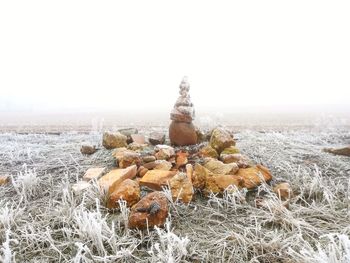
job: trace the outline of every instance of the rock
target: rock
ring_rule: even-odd
[[[128,144],[127,149],[134,151],[140,152],[145,150],[148,146],[147,144],[140,144],[135,142],[131,142],[133,143]]]
[[[226,164],[231,163],[235,163],[237,164],[239,168],[246,168],[254,165],[252,161],[246,156],[241,154],[221,154],[220,156],[220,160],[224,163]]]
[[[180,200],[185,203],[189,203],[192,199],[194,192],[192,184],[190,180],[187,176],[186,173],[182,173],[180,172],[170,179],[169,183],[173,200]]]
[[[339,148],[324,149],[325,152],[327,152],[337,155],[347,156],[350,157],[350,146],[347,147]]]
[[[96,152],[97,150],[95,146],[93,145],[88,145],[86,144],[81,146],[80,151],[81,153],[86,155],[90,155]]]
[[[161,160],[167,160],[171,157],[175,155],[175,151],[173,147],[166,145],[158,145],[155,147],[155,151],[157,151],[155,155],[156,159]]]
[[[172,121],[169,128],[169,137],[172,145],[180,146],[191,145],[197,144],[197,134],[194,126],[192,123],[182,122]]]
[[[83,180],[88,182],[94,179],[99,179],[102,175],[105,170],[105,168],[100,167],[97,167],[93,168],[89,168],[85,173],[83,177]]]
[[[131,136],[132,142],[140,144],[144,144],[146,143],[145,138],[145,136],[140,134],[132,134]]]
[[[166,196],[161,192],[154,192],[149,194],[140,200],[137,204],[133,206],[130,213],[128,227],[132,229],[136,228],[141,230],[147,228],[147,227],[151,228],[155,226],[159,227],[163,226],[165,222],[168,215],[168,204]]]
[[[80,181],[72,185],[72,190],[75,194],[79,194],[83,191],[87,189],[92,185],[86,181]]]
[[[213,148],[220,154],[224,149],[235,145],[235,142],[233,138],[230,133],[226,130],[222,128],[217,128],[213,130],[210,140],[210,144],[212,148]]]
[[[108,173],[99,179],[98,182],[102,191],[112,193],[118,185],[119,184],[123,181],[127,179],[132,179],[136,177],[137,169],[137,167],[138,166],[134,165],[124,169],[116,169],[112,170]]]
[[[219,156],[216,150],[209,145],[206,146],[202,148],[201,148],[199,152],[202,157],[209,157],[217,159]]]
[[[189,154],[188,152],[180,151],[176,153],[176,167],[178,168],[183,166],[187,164],[188,163],[188,159],[186,158],[190,155]]]
[[[165,142],[165,134],[158,132],[152,132],[149,137],[149,142],[153,145],[164,144]]]
[[[191,145],[196,144],[198,140],[197,135],[196,129],[192,123],[193,118],[194,120],[195,112],[189,94],[190,85],[189,84],[186,77],[184,77],[180,85],[180,97],[178,98],[170,115],[172,121],[169,128],[169,137],[172,145],[180,146]]]
[[[175,171],[154,170],[153,170],[150,170],[141,178],[140,183],[141,186],[146,186],[154,190],[162,190],[162,187],[167,186],[169,181],[177,172]]]
[[[107,208],[111,209],[114,208],[119,208],[119,205],[118,200],[122,199],[126,201],[127,202],[127,206],[130,207],[137,203],[140,199],[140,188],[138,182],[134,181],[130,179],[125,179],[127,180],[122,181],[109,195],[107,203]]]
[[[133,142],[131,136],[133,134],[138,134],[138,130],[135,128],[122,128],[124,129],[119,129],[118,132],[126,136],[127,138],[127,142],[128,144]]]
[[[293,197],[293,192],[289,183],[285,182],[277,184],[276,184],[273,189],[273,190],[276,194],[281,200],[287,200]]]
[[[237,173],[237,172],[239,168],[237,164],[235,163],[225,164],[218,160],[211,158],[205,163],[204,167],[211,171],[212,173],[217,174],[229,174],[233,175],[233,174]]]
[[[107,149],[112,149],[122,147],[126,147],[127,145],[127,137],[124,135],[120,133],[111,133],[105,132],[103,135],[103,146]]]
[[[9,176],[6,176],[0,175],[0,186],[5,185],[9,183]]]
[[[163,170],[167,171],[171,170],[172,166],[173,165],[169,162],[165,160],[156,160],[155,163],[155,167],[152,169],[159,170]]]
[[[235,185],[239,188],[242,187],[243,182],[242,178],[235,176],[237,175],[221,174],[215,174],[210,171],[200,164],[196,164],[192,179],[193,187],[204,190],[204,193],[209,194],[210,192],[217,193],[223,193],[224,190],[231,185]]]
[[[235,146],[231,146],[229,147],[224,149],[221,153],[221,155],[230,154],[238,154],[240,152],[238,148]]]
[[[244,180],[243,187],[244,187],[248,189],[252,189],[256,187],[262,183],[262,181],[259,176],[260,172],[262,176],[266,182],[270,181],[272,179],[272,175],[271,174],[267,168],[261,165],[256,165],[258,166],[247,168],[240,168],[237,173],[236,176],[240,177]]]
[[[149,170],[151,170],[155,168],[157,164],[156,164],[155,160],[154,162],[144,163],[143,166]]]
[[[139,177],[143,177],[148,171],[148,169],[143,166],[140,166],[137,173]]]
[[[217,174],[212,174],[214,175],[209,175],[206,179],[206,185],[204,191],[206,194],[213,193],[218,193],[222,194],[229,186],[234,185],[241,189],[243,182],[241,178],[234,175],[226,174],[227,175]]]
[[[127,150],[122,152],[116,155],[117,157],[118,164],[120,168],[124,168],[128,167],[132,165],[137,165],[138,167],[141,163],[141,157],[139,153],[130,150]]]
[[[187,164],[186,167],[186,174],[189,179],[192,185],[193,170],[193,166],[191,164]]]
[[[144,156],[142,159],[144,163],[147,163],[156,161],[156,157],[151,155],[147,155],[149,156]]]

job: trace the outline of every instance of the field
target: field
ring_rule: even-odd
[[[164,228],[141,232],[125,228],[129,210],[123,205],[120,212],[109,213],[105,207],[96,185],[81,195],[74,195],[70,186],[80,178],[87,168],[95,166],[114,167],[114,161],[111,152],[100,146],[100,150],[91,156],[84,156],[79,152],[82,142],[90,142],[101,145],[102,132],[98,131],[89,132],[25,133],[6,132],[0,134],[0,174],[11,175],[11,183],[0,188],[0,262],[316,262],[350,262],[349,187],[350,163],[348,157],[334,156],[321,150],[326,147],[350,144],[350,127],[341,127],[324,129],[301,127],[294,129],[246,129],[230,127],[234,132],[239,149],[253,160],[270,168],[274,177],[272,184],[282,181],[289,181],[295,195],[287,205],[279,200],[266,183],[254,191],[227,192],[222,196],[211,195],[208,199],[197,193],[195,201],[187,205],[177,202],[170,202],[170,215]],[[256,196],[263,196],[266,201],[264,208],[255,207]],[[139,132],[148,135],[151,128],[139,127]],[[166,132],[166,126],[157,128]]]

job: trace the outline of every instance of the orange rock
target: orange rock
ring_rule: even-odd
[[[215,174],[207,176],[206,180],[205,193],[209,194],[210,192],[217,193],[223,193],[225,189],[229,187],[230,185],[234,185],[241,189],[243,182],[243,180],[239,177],[238,177],[234,175],[225,174],[227,175],[219,174]]]
[[[140,200],[140,188],[138,182],[134,181],[130,179],[126,179],[118,185],[112,193],[110,193],[108,199],[107,204],[107,208],[111,209],[114,208],[119,208],[119,205],[118,200],[122,199],[126,201],[128,206],[130,207],[135,204]]]
[[[226,130],[222,128],[218,128],[214,129],[211,135],[210,142],[211,147],[213,148],[220,154],[224,149],[235,145],[235,142],[233,138],[230,133]]]
[[[194,192],[193,187],[191,182],[187,176],[186,173],[178,173],[170,179],[169,183],[172,195],[172,197],[174,201],[178,199],[185,203],[189,203],[192,199]]]
[[[211,173],[210,171],[201,165],[197,163],[196,162],[194,169],[194,171],[192,177],[192,181],[193,187],[197,188],[198,189],[204,189],[206,184],[206,178],[209,173]]]
[[[98,179],[103,173],[105,169],[106,168],[96,167],[94,168],[89,168],[85,173],[83,177],[84,182],[85,181],[89,181],[93,179]]]
[[[267,168],[261,165],[256,165],[258,166],[247,168],[240,168],[235,176],[241,177],[244,181],[243,186],[244,187],[248,189],[252,189],[256,187],[262,183],[262,181],[260,177],[259,176],[260,173],[266,182],[267,182],[271,180],[272,179],[272,175],[271,174]]]
[[[197,135],[195,127],[192,123],[180,122],[176,121],[172,121],[169,127],[169,137],[172,145],[182,146],[189,145],[193,145],[197,143]]]
[[[237,164],[239,168],[247,168],[253,165],[253,163],[247,156],[237,153],[235,154],[221,154],[220,156],[220,160],[224,163],[235,163]]]
[[[187,176],[189,179],[192,184],[193,170],[193,166],[191,164],[187,164],[186,167],[186,172]]]
[[[146,186],[152,189],[157,190],[162,190],[162,186],[167,186],[169,181],[176,173],[176,171],[153,170],[150,170],[141,178],[140,183],[141,186]]]
[[[140,200],[137,204],[133,206],[130,213],[128,226],[132,229],[134,228],[141,229],[146,229],[147,227],[151,228],[155,226],[159,227],[163,226],[165,222],[168,215],[168,202],[166,196],[161,192],[154,192],[149,194]]]
[[[189,154],[187,153],[189,152],[187,152],[180,151],[176,153],[176,167],[178,168],[187,164],[188,163],[188,159],[187,158]]]
[[[273,189],[273,190],[281,200],[287,200],[293,197],[293,192],[289,183],[285,182],[277,184],[276,184]]]
[[[216,158],[216,160],[219,156],[215,149],[210,146],[211,145],[208,145],[200,149],[199,154],[203,157],[209,157]]]
[[[118,185],[119,184],[123,181],[127,179],[133,179],[136,175],[137,171],[137,167],[138,166],[134,165],[124,169],[116,169],[112,170],[98,180],[100,187],[102,191],[112,193]]]
[[[163,170],[167,171],[171,170],[172,166],[173,165],[169,162],[165,160],[156,160],[155,162],[156,166],[152,169],[157,170]]]
[[[9,176],[4,176],[0,175],[0,186],[3,185],[7,184],[9,181]]]
[[[175,151],[173,147],[166,145],[157,145],[155,148],[156,152],[155,157],[159,160],[167,160],[171,157],[175,155]]]
[[[237,164],[235,163],[224,164],[224,163],[218,160],[212,158],[208,158],[203,166],[215,174],[236,174],[239,168]]]
[[[148,169],[143,166],[140,166],[137,173],[139,177],[143,177],[148,171]]]
[[[141,159],[140,154],[130,150],[126,150],[119,154],[118,155],[118,159],[117,157],[119,167],[121,168],[125,168],[130,166],[133,165],[140,165],[141,163]]]

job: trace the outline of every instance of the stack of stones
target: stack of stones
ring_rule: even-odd
[[[171,113],[170,117],[172,121],[169,128],[169,137],[172,144],[178,146],[192,145],[197,143],[197,135],[196,130],[192,122],[194,118],[195,113],[192,102],[191,103],[189,92],[190,86],[188,82],[186,77],[184,77],[180,85],[180,96],[177,100]]]

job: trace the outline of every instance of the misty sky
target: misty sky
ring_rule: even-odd
[[[350,1],[192,1],[44,1],[0,1],[0,110],[35,109],[39,110],[60,109],[167,109],[171,108],[178,95],[178,86],[183,76],[187,75],[191,85],[191,97],[196,107],[219,107],[228,108],[238,106],[265,105],[347,104],[350,97]]]

